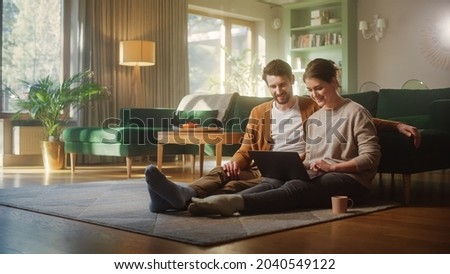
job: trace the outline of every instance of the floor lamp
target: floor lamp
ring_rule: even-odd
[[[140,67],[143,66],[151,66],[155,65],[155,43],[151,41],[137,40],[132,40],[128,41],[120,41],[120,65],[129,66],[134,66],[133,72],[132,83],[131,91],[132,89],[132,105],[135,107],[145,107],[141,80]]]

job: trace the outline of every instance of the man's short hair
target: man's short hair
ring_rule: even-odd
[[[266,83],[267,85],[267,76],[269,75],[278,76],[282,76],[291,77],[293,73],[292,74],[292,69],[290,65],[286,62],[280,59],[275,59],[271,61],[264,67],[263,72],[262,78]]]

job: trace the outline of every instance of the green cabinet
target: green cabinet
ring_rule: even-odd
[[[306,90],[301,77],[308,62],[315,58],[323,58],[332,60],[340,67],[341,77],[340,82],[342,86],[343,93],[356,92],[356,61],[357,57],[356,44],[357,27],[356,18],[356,0],[336,0],[322,1],[305,1],[284,5],[284,16],[288,25],[286,37],[286,42],[287,60],[291,64],[297,79],[296,86],[296,92],[301,95],[306,94]]]

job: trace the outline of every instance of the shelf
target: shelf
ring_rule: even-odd
[[[291,51],[294,52],[298,52],[315,51],[327,50],[336,49],[340,49],[341,47],[341,45],[330,45],[328,46],[311,47],[299,48],[292,48]]]
[[[294,31],[319,31],[317,30],[323,31],[331,29],[340,29],[342,25],[341,21],[337,23],[326,24],[314,26],[295,27],[293,27],[289,30]]]
[[[316,58],[325,58],[333,61],[341,66],[341,84],[345,92],[352,92],[356,90],[356,45],[357,23],[356,19],[357,9],[356,1],[352,0],[313,0],[300,2],[290,5],[286,5],[284,13],[286,17],[288,26],[286,29],[286,43],[287,59],[295,69],[294,71],[297,75],[305,72],[299,69],[298,62],[304,67],[312,60]],[[320,21],[323,24],[311,26],[312,19],[325,18]],[[304,92],[304,88],[300,83],[298,87],[300,93]],[[336,18],[337,22],[332,20],[329,24],[329,18]]]

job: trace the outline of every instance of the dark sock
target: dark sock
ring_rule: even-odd
[[[145,169],[146,181],[150,191],[157,195],[171,205],[173,209],[184,209],[186,204],[191,198],[196,196],[195,190],[187,186],[182,185],[174,183],[167,179],[165,175],[160,172],[155,165],[150,165]]]
[[[149,188],[151,187],[148,187],[148,191],[150,196],[149,208],[151,212],[160,213],[170,209],[173,209],[173,206],[171,204],[156,193]]]

